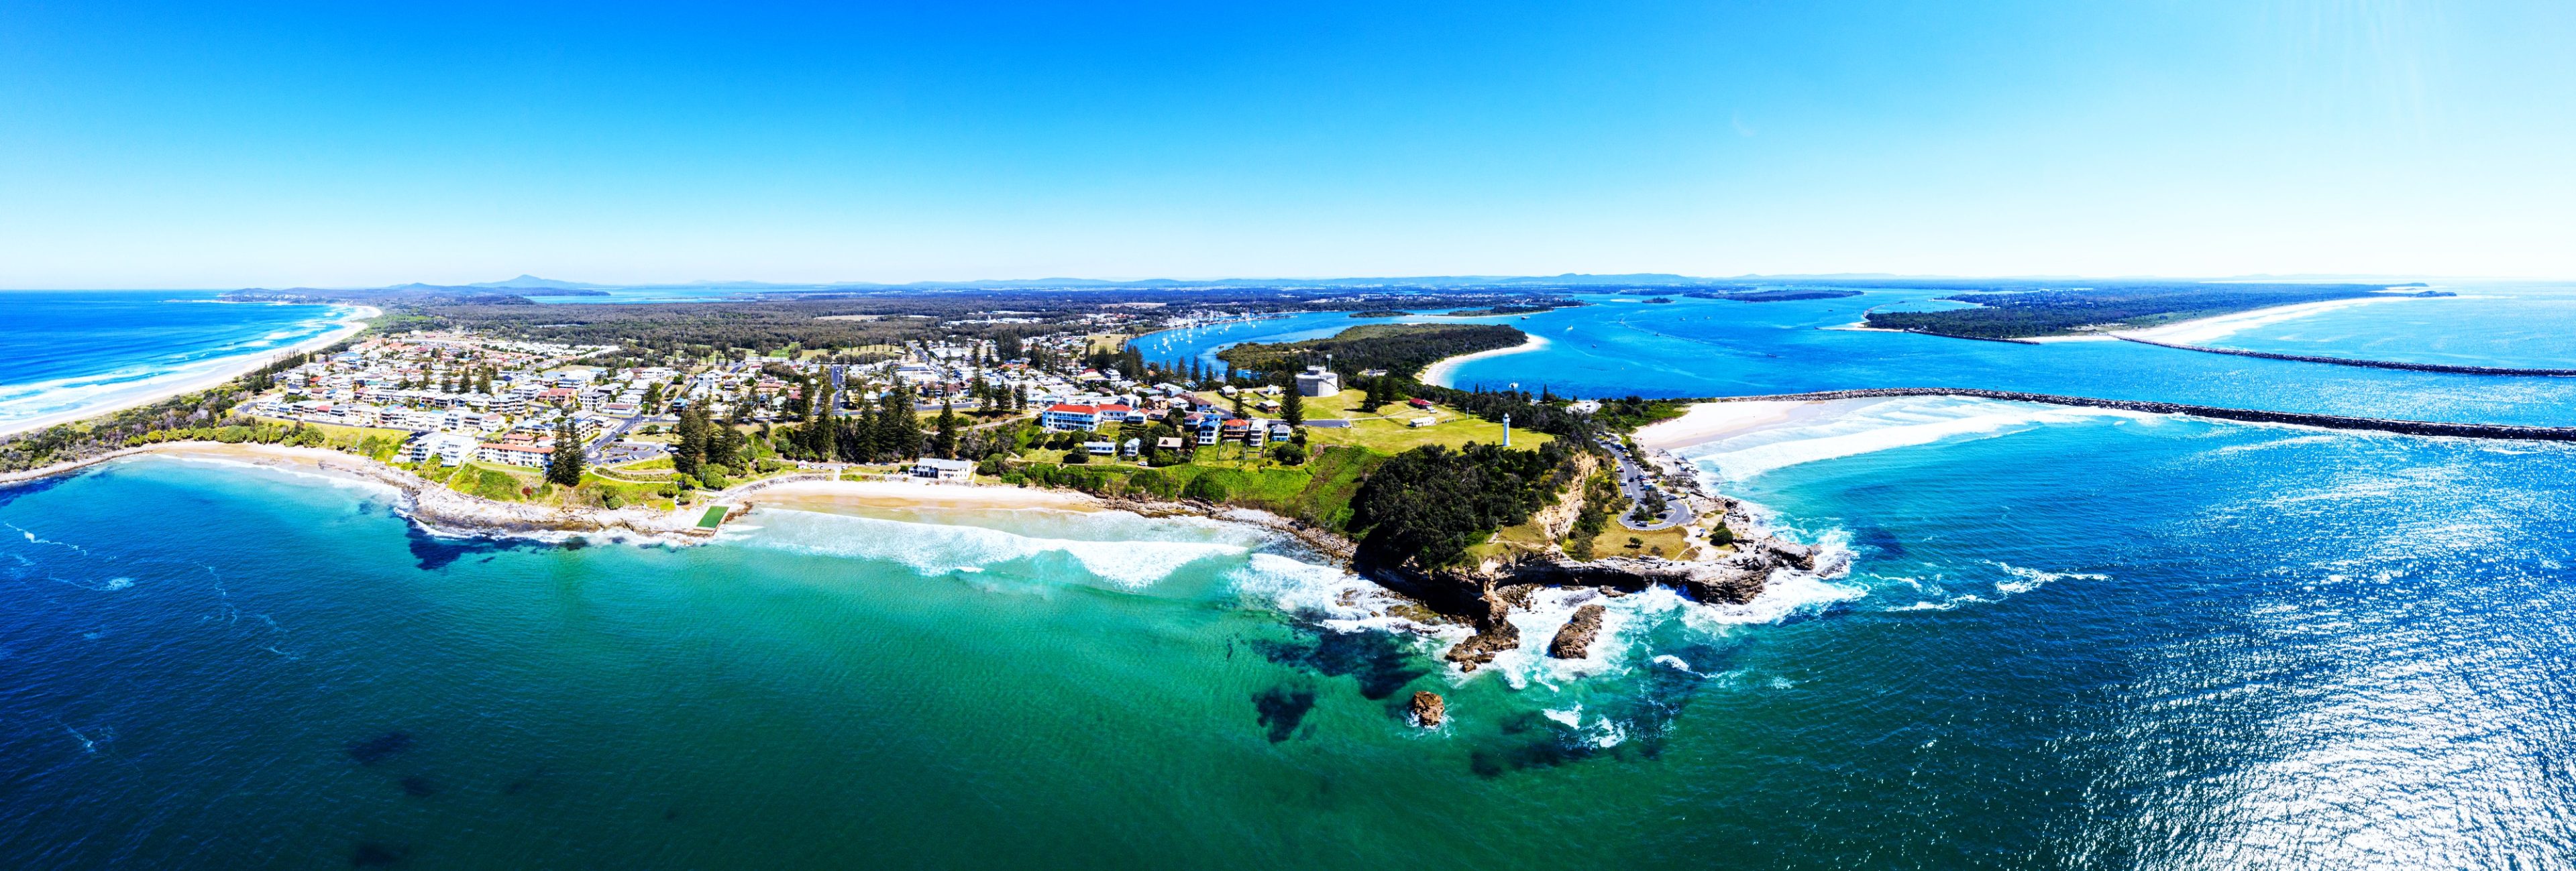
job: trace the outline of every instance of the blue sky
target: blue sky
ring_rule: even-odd
[[[524,272],[590,281],[956,279],[1055,276],[1313,276],[1593,272],[2190,275],[2345,273],[2576,277],[2576,4],[2343,0],[2104,3],[1155,3],[846,5],[104,4],[17,1],[0,5],[0,287],[184,287],[490,280]]]

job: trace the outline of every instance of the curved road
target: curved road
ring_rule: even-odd
[[[1660,490],[1649,483],[1644,473],[1624,446],[1616,442],[1602,439],[1600,446],[1610,453],[1617,466],[1617,481],[1622,493],[1633,502],[1642,502],[1645,491],[1651,489]],[[1623,527],[1633,531],[1658,531],[1686,524],[1694,520],[1695,516],[1685,500],[1675,498],[1666,493],[1667,512],[1662,519],[1646,524],[1637,524],[1630,519],[1634,509],[1621,512],[1617,519]]]

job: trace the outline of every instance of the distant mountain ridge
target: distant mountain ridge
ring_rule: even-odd
[[[410,283],[370,288],[244,288],[233,293],[245,295],[293,294],[310,296],[413,295],[450,297],[547,296],[607,296],[613,290],[704,289],[762,292],[848,293],[967,290],[1243,289],[1247,288],[1384,290],[1486,288],[1751,291],[1760,286],[1857,286],[1963,290],[2021,288],[2063,288],[2070,284],[2117,286],[2140,284],[2221,283],[2247,280],[2242,278],[2179,279],[2139,277],[2028,276],[1976,278],[1863,273],[1703,277],[1666,273],[1589,274],[1566,273],[1548,276],[1469,275],[1321,278],[1132,279],[1050,278],[889,283],[858,281],[803,283],[710,280],[630,284],[606,284],[551,279],[525,274],[506,280],[455,284]]]

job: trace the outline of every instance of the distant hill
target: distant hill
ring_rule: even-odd
[[[464,284],[457,287],[520,290],[544,289],[549,290],[606,290],[616,286],[548,279],[525,274],[502,281]]]

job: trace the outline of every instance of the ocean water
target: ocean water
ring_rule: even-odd
[[[0,857],[11,867],[1376,867],[1430,868],[2576,867],[2576,451],[2564,446],[2363,434],[1921,396],[1810,407],[1787,422],[1689,450],[1706,476],[1850,568],[1823,578],[1787,576],[1743,607],[1698,606],[1661,591],[1610,599],[1604,635],[1587,661],[1514,653],[1460,676],[1433,656],[1448,637],[1393,630],[1340,604],[1367,587],[1257,529],[1107,513],[767,511],[696,549],[432,539],[390,512],[390,494],[310,476],[159,457],[0,493]],[[1509,355],[1475,363],[1461,377],[1567,377],[1564,361],[1605,360],[1667,341],[1733,343],[1751,355],[1674,360],[1634,392],[1707,393],[1791,364],[1718,364],[1805,355],[1835,379],[1882,370],[1977,386],[1991,379],[2297,399],[2263,364],[2240,382],[2207,374],[2075,372],[2120,345],[1900,350],[1937,340],[1776,325],[1811,324],[1857,311],[1736,305],[1737,328],[1602,306],[1573,333],[1616,347]],[[2546,416],[2544,401],[2500,399],[2491,407],[2451,395],[2541,379],[2378,380],[2382,372],[2324,366],[2301,401],[2345,411],[2427,409]],[[1541,647],[1585,593],[1551,593],[1515,621]],[[1415,689],[1448,696],[1453,722],[1417,731],[1400,716]]]
[[[161,385],[193,380],[242,360],[275,354],[304,340],[329,332],[344,313],[335,305],[219,304],[216,291],[0,291],[0,312],[11,328],[0,332],[0,428],[70,412],[106,406]]]
[[[2226,336],[2213,345],[2262,351],[2313,356],[2349,356],[2403,362],[2531,368],[2576,368],[2576,336],[2566,326],[2576,322],[2576,287],[2554,283],[2496,283],[2444,288],[2461,296],[2403,301],[2327,311]]]
[[[1572,396],[1710,397],[1881,387],[1973,388],[2405,419],[2548,425],[2576,425],[2576,379],[2471,377],[2254,359],[2111,341],[2023,344],[1831,329],[1858,322],[1872,306],[1921,305],[1940,292],[1859,288],[1863,295],[1843,299],[1753,303],[1676,298],[1669,304],[1647,304],[1635,296],[1587,295],[1596,304],[1520,317],[1463,319],[1468,322],[1505,323],[1549,340],[1544,349],[1467,361],[1454,371],[1452,386],[1546,388]],[[2462,297],[2402,300],[2346,308],[2306,318],[2246,330],[2211,344],[2298,354],[2505,366],[2575,366],[2576,288],[2544,284],[2455,287]],[[1365,321],[1328,313],[1148,335],[1143,346],[1156,359],[1208,359],[1223,346],[1246,341],[1285,341],[1327,335]],[[1452,322],[1462,319],[1419,317],[1400,320]]]

